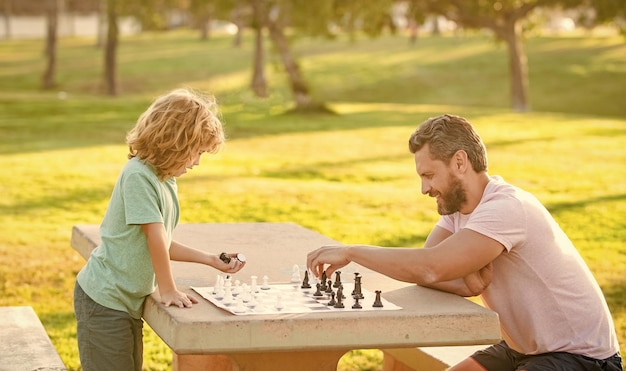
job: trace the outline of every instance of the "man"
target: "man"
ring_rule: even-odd
[[[622,370],[616,333],[608,307],[599,286],[574,246],[549,213],[534,196],[505,182],[501,177],[488,175],[486,149],[479,135],[468,121],[459,116],[443,115],[424,121],[410,137],[409,148],[414,155],[417,174],[421,178],[422,193],[436,199],[440,219],[429,235],[422,249],[408,248],[388,249],[366,245],[324,246],[308,254],[307,266],[318,278],[325,269],[328,276],[351,261],[395,279],[466,296],[480,295],[484,304],[499,314],[504,341],[474,354],[451,369],[455,371],[558,370]]]

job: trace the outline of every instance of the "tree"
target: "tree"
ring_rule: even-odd
[[[58,0],[46,0],[46,41],[44,55],[45,53],[47,64],[42,79],[42,88],[47,90],[55,87],[56,58],[58,26],[58,9],[59,7]]]
[[[109,95],[113,96],[117,95],[116,59],[117,54],[118,36],[119,32],[118,27],[118,7],[117,0],[107,0],[106,6],[107,22],[107,33],[105,42],[104,61],[104,78],[106,93]]]
[[[267,83],[264,71],[264,50],[263,35],[266,11],[265,9],[263,0],[251,0],[253,12],[253,21],[251,25],[254,30],[255,34],[253,65],[253,74],[251,84],[251,88],[257,97],[268,97],[267,87]]]
[[[525,112],[530,110],[528,95],[528,63],[522,40],[522,21],[535,9],[539,7],[557,7],[570,8],[580,6],[592,6],[603,19],[608,18],[608,14],[615,14],[620,8],[623,16],[626,3],[622,0],[510,0],[488,1],[438,0],[410,0],[413,6],[420,7],[432,13],[442,15],[465,28],[476,29],[490,29],[498,39],[506,43],[508,52],[510,79],[510,96],[512,109],[519,112]]]
[[[581,14],[591,14],[591,19],[584,19],[583,21],[590,24],[592,26],[605,23],[613,23],[619,28],[621,33],[626,40],[626,1],[622,0],[587,0],[583,2],[583,6],[592,10],[592,12],[581,12]],[[578,4],[575,1],[573,5]]]
[[[308,86],[302,75],[298,64],[291,51],[288,40],[285,34],[285,29],[290,9],[289,4],[285,3],[281,4],[275,4],[266,20],[270,38],[278,53],[284,69],[287,74],[291,91],[296,105],[295,111],[305,111],[316,110],[322,107],[320,104],[314,101],[310,94]]]
[[[295,103],[294,111],[307,112],[329,112],[324,104],[314,100],[310,93],[309,88],[300,70],[298,63],[291,50],[290,44],[286,32],[287,27],[295,28],[300,24],[294,21],[298,14],[304,14],[312,8],[319,8],[320,3],[333,0],[317,1],[313,4],[301,7],[300,5],[306,5],[311,2],[305,1],[301,2],[298,0],[254,0],[255,11],[257,12],[257,19],[263,24],[259,25],[261,32],[263,27],[267,28],[270,39],[278,55],[288,79],[289,86]],[[307,13],[311,17],[315,17],[316,13]],[[323,18],[328,20],[328,17]]]
[[[7,39],[11,39],[11,18],[12,10],[11,1],[9,0],[4,0],[3,3],[3,13],[5,33],[5,38]]]

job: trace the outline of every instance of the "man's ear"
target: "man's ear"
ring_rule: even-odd
[[[453,155],[452,160],[453,169],[457,170],[458,172],[463,173],[471,166],[467,153],[463,150],[459,150]]]

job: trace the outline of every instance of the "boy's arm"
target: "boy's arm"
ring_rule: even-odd
[[[141,228],[147,239],[148,247],[158,285],[161,301],[166,306],[175,305],[179,307],[191,307],[193,303],[197,303],[199,301],[194,297],[177,290],[173,277],[171,269],[169,252],[167,242],[167,237],[165,229],[162,223],[151,223],[149,224],[142,224]]]
[[[213,254],[187,246],[176,241],[172,241],[169,251],[170,259],[176,261],[199,263],[207,265],[226,273],[235,273],[242,269],[245,263],[237,259],[231,259],[230,263],[226,263],[220,259],[218,255]],[[238,253],[227,254],[232,258],[236,257]]]

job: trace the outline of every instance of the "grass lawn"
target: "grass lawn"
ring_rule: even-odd
[[[424,38],[412,46],[401,36],[350,42],[301,39],[293,46],[315,97],[328,103],[338,114],[297,116],[284,114],[292,101],[275,55],[268,54],[266,70],[272,96],[263,100],[254,97],[248,89],[251,71],[251,41],[247,39],[242,48],[233,48],[231,37],[219,36],[203,43],[195,33],[181,31],[167,34],[146,34],[122,39],[119,52],[120,97],[112,98],[101,94],[101,53],[90,39],[62,39],[59,46],[58,89],[67,93],[67,99],[59,99],[57,92],[41,92],[38,85],[43,71],[42,40],[4,41],[0,44],[0,168],[0,260],[0,305],[33,305],[69,370],[79,370],[72,302],[73,279],[85,262],[69,245],[72,224],[101,222],[115,179],[126,160],[125,133],[155,96],[175,87],[189,86],[215,93],[221,105],[229,141],[222,154],[204,157],[202,165],[178,180],[183,222],[294,222],[345,243],[363,243],[387,246],[420,246],[438,217],[434,201],[420,194],[420,185],[405,141],[423,119],[446,112],[463,115],[476,125],[488,148],[491,172],[538,195],[572,239],[600,283],[613,314],[623,354],[626,341],[626,135],[626,46],[621,38],[534,38],[526,41],[530,72],[530,96],[533,113],[516,114],[509,111],[506,49],[483,36]],[[165,370],[171,367],[171,352],[149,328],[145,328],[145,370]],[[355,351],[340,361],[340,370],[380,370],[381,355],[376,350]]]

